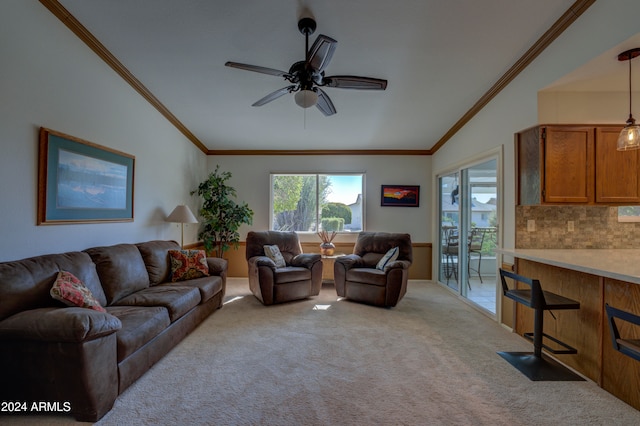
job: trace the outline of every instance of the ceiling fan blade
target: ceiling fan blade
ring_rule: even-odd
[[[318,72],[322,72],[326,67],[330,61],[337,46],[337,41],[327,36],[320,34],[316,39],[308,53],[308,63]]]
[[[387,80],[367,77],[349,76],[332,76],[324,78],[325,85],[329,87],[351,89],[374,90],[385,90],[387,85]]]
[[[261,106],[274,100],[284,95],[293,91],[296,87],[295,85],[291,85],[280,89],[273,92],[252,104],[254,107]]]
[[[336,113],[336,110],[331,100],[325,92],[319,88],[316,88],[318,96],[316,107],[326,116],[330,116]]]
[[[271,75],[284,77],[289,74],[287,72],[275,69],[258,66],[228,61],[225,64],[225,66],[256,72]]]

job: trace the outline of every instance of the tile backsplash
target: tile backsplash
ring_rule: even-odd
[[[607,206],[516,206],[516,233],[515,248],[551,248],[597,249],[614,248],[619,249],[640,248],[640,222],[618,222],[618,208]],[[535,231],[531,232],[526,231],[528,220],[535,220]],[[568,221],[574,221],[574,231],[568,231]]]

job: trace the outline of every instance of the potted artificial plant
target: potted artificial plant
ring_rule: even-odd
[[[246,202],[239,204],[234,200],[236,193],[235,189],[226,183],[232,176],[230,172],[219,172],[219,165],[217,165],[215,171],[209,174],[208,179],[199,184],[198,189],[191,192],[191,196],[196,193],[203,198],[203,204],[199,211],[199,215],[203,218],[200,232],[197,237],[202,240],[207,253],[222,258],[224,253],[233,246],[238,248],[240,237],[238,230],[242,224],[252,224],[253,211],[248,206]]]

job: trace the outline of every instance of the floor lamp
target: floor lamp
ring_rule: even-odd
[[[188,206],[184,205],[178,205],[171,213],[166,219],[167,222],[180,223],[181,225],[181,248],[184,248],[184,223],[198,223],[196,218],[191,211]]]

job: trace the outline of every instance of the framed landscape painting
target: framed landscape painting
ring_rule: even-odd
[[[133,221],[133,198],[135,157],[118,151],[48,129],[41,127],[39,142],[38,201],[38,225],[55,224]]]
[[[414,185],[381,185],[381,206],[417,207],[419,206],[419,196],[420,186]]]

